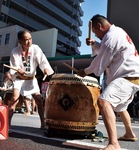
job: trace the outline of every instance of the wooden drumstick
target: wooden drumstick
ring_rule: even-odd
[[[66,63],[63,63],[65,66],[71,70],[75,71],[74,72],[78,73],[78,70],[77,69],[72,67]]]
[[[45,74],[42,80],[43,81],[46,79],[47,75],[48,74]]]
[[[5,64],[3,64],[3,66],[13,70],[17,71],[19,70],[15,67],[10,66]]]
[[[3,66],[16,71],[18,72],[18,69],[15,67],[10,66],[5,64],[3,64]],[[25,74],[28,74],[26,71]]]
[[[88,38],[91,39],[92,27],[92,21],[90,19],[89,24],[89,29]]]

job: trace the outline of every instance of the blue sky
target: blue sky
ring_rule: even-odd
[[[83,12],[84,10],[84,14],[82,18],[81,18],[83,22],[83,26],[80,28],[82,32],[82,36],[80,37],[81,43],[81,47],[79,49],[81,53],[81,55],[87,54],[91,54],[91,47],[86,45],[85,40],[88,36],[88,23],[89,21],[92,17],[93,16],[96,14],[100,14],[106,16],[107,16],[107,0],[84,0],[84,2],[83,2],[81,7],[82,7]],[[92,37],[99,41],[94,35],[92,32]]]

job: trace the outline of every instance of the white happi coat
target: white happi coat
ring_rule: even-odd
[[[50,75],[54,73],[52,72],[54,72],[49,63],[47,59],[38,45],[33,44],[29,47],[28,54],[28,61],[26,64],[23,51],[21,46],[19,46],[13,49],[11,53],[10,60],[10,66],[11,66],[15,67],[19,69],[23,69],[27,72],[29,76],[33,76],[36,75],[36,69],[39,64],[39,68],[43,71],[41,72],[44,72],[44,69],[47,68],[50,72],[51,73],[47,75]],[[12,75],[17,71],[15,71],[11,69],[10,72]]]
[[[107,75],[107,84],[108,84],[113,80],[119,77],[139,77],[139,56],[134,45],[132,41],[126,32],[122,29],[113,25],[112,25],[103,38],[101,42],[102,43],[95,42],[92,46],[93,52],[97,54],[97,55],[90,65],[89,67],[88,67],[84,70],[86,74],[94,73],[95,75],[100,76],[106,69]]]
[[[29,47],[28,54],[28,62],[25,61],[25,57],[22,48],[22,46],[19,46],[13,49],[11,53],[10,60],[10,66],[12,66],[18,69],[22,69],[26,71],[26,76],[34,76],[36,75],[36,71],[37,65],[44,73],[44,69],[46,68],[50,71],[49,72],[48,76],[49,75],[53,74],[54,72],[49,63],[47,59],[38,45],[33,44]],[[32,80],[21,80],[17,78],[15,78],[14,83],[14,88],[18,89],[21,93],[21,94],[25,96],[28,95],[33,94],[39,92],[40,92],[39,85],[38,87],[37,79],[35,78]],[[13,77],[16,72],[15,70],[10,69],[10,72]]]

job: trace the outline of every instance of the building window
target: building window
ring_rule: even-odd
[[[2,4],[3,2],[3,6],[4,5],[8,7],[10,3],[10,0],[3,0]]]
[[[2,42],[2,35],[0,35],[0,46]]]
[[[9,44],[10,38],[10,33],[8,33],[7,35],[6,33],[5,42],[6,45]]]

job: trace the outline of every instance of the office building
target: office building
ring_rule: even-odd
[[[0,3],[0,27],[3,28],[9,26],[18,25],[31,31],[32,32],[55,28],[58,30],[57,40],[56,51],[56,55],[80,55],[79,48],[81,45],[79,38],[82,34],[81,29],[80,31],[80,26],[82,26],[82,22],[81,17],[83,16],[83,12],[81,8],[81,3],[85,1],[83,0],[1,0]],[[6,32],[4,36],[6,36],[7,33]],[[1,40],[3,38],[1,37],[0,37]]]
[[[107,14],[108,18],[110,21],[112,23],[123,28],[129,35],[133,41],[135,45],[137,50],[139,51],[139,46],[138,42],[139,36],[139,29],[138,31],[139,23],[138,17],[139,13],[139,1],[137,0],[132,1],[130,0],[119,0],[111,1],[113,0],[108,0],[108,8],[107,6],[108,11]]]

